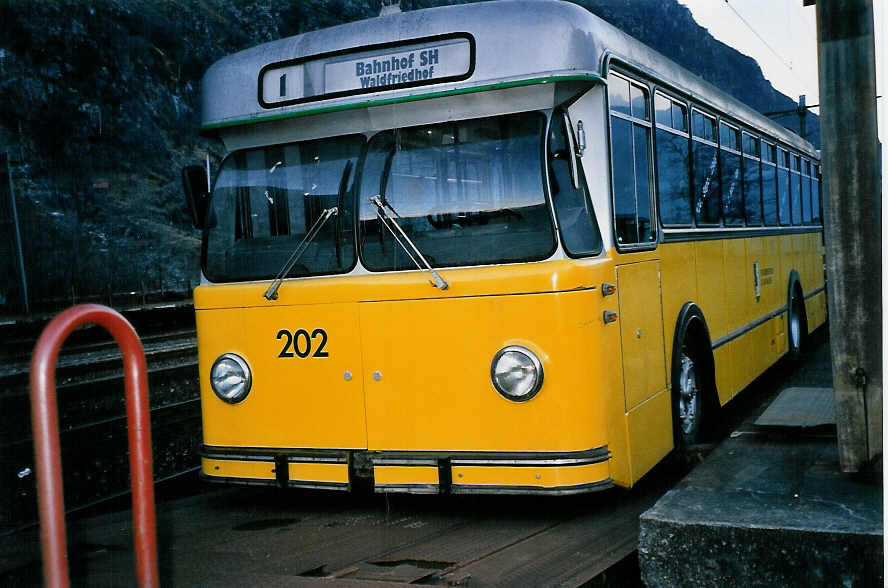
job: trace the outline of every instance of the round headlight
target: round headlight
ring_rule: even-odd
[[[244,359],[233,353],[226,353],[217,358],[211,369],[210,376],[211,387],[216,395],[224,402],[233,404],[243,401],[249,393],[252,381],[250,368]]]
[[[496,390],[507,399],[518,402],[526,401],[534,397],[541,388],[543,381],[543,368],[541,362],[533,352],[526,348],[519,346],[507,346],[499,351],[494,357],[491,366],[491,379]]]

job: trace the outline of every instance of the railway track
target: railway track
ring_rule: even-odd
[[[129,483],[125,398],[121,357],[113,340],[99,327],[75,332],[63,347],[57,365],[56,375],[66,508],[70,513],[128,493]],[[181,312],[171,318],[152,310],[148,315],[127,316],[142,334],[148,372],[155,480],[165,480],[192,472],[197,468],[201,426],[198,387],[196,335],[193,324],[193,311]],[[5,338],[0,373],[0,535],[9,534],[34,525],[37,519],[28,383],[30,354],[40,330],[18,328],[12,337]]]
[[[59,389],[83,385],[123,377],[120,368],[120,354],[114,341],[104,341],[68,347],[64,347],[56,365],[56,384]],[[141,337],[149,370],[160,368],[167,369],[196,362],[196,335],[193,328]],[[27,381],[29,373],[30,351],[34,347],[32,343],[26,356],[14,357],[0,365],[0,398],[23,394],[27,395]]]

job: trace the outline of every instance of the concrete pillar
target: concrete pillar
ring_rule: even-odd
[[[816,0],[821,114],[820,118],[823,170],[823,196],[833,378],[835,393],[840,464],[843,471],[854,472],[881,465],[882,441],[882,397],[881,200],[878,161],[873,9],[872,0]]]

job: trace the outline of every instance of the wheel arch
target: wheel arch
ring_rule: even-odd
[[[711,339],[707,323],[704,315],[701,309],[694,302],[687,302],[682,307],[677,318],[675,330],[672,345],[672,368],[673,383],[675,374],[675,357],[680,354],[682,344],[689,333],[694,337],[698,338],[699,342],[705,346],[707,352],[705,355],[712,359],[712,350]]]

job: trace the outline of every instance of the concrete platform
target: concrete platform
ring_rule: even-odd
[[[696,469],[641,516],[638,548],[642,579],[649,586],[883,586],[883,504],[881,483],[861,481],[840,473],[835,429],[832,425],[813,427],[768,426],[755,425],[756,418],[769,407],[766,402],[707,457]],[[786,387],[831,387],[828,341],[822,335],[801,366],[785,383]]]

